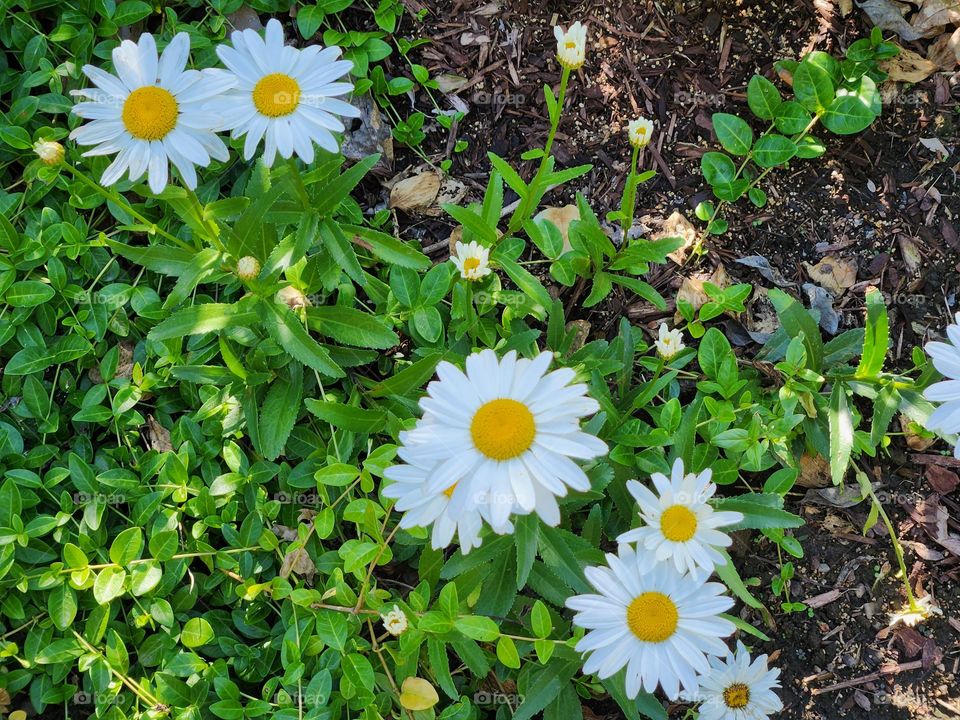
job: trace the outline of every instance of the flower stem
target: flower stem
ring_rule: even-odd
[[[132,207],[118,192],[104,187],[91,179],[81,171],[69,163],[61,165],[66,168],[78,179],[96,191],[108,200],[113,202],[141,223],[148,227],[150,234],[159,235],[175,243],[185,249],[193,251],[195,249],[184,241],[161,228],[154,222],[148,219]]]

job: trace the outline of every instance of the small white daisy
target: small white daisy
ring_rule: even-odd
[[[207,167],[213,159],[225,161],[229,156],[226,146],[214,132],[222,122],[221,116],[206,109],[206,103],[234,85],[233,78],[219,70],[185,70],[190,48],[188,33],[178,33],[158,58],[155,40],[149,33],[141,35],[137,44],[125,39],[112,53],[116,77],[95,66],[85,65],[82,72],[99,88],[73,91],[74,95],[90,100],[73,106],[73,114],[92,121],[72,131],[69,137],[82,145],[96,145],[84,156],[118,155],[101,176],[101,185],[110,186],[127,173],[132,181],[138,181],[146,172],[150,188],[155,193],[161,192],[168,183],[168,162],[176,167],[185,185],[192,190],[197,186],[196,166]]]
[[[948,342],[930,342],[925,345],[924,349],[931,358],[934,366],[947,379],[933,384],[924,390],[924,397],[931,402],[941,403],[931,414],[927,422],[927,430],[947,434],[955,434],[960,432],[960,312],[956,316],[957,324],[949,324],[946,329]],[[955,448],[955,456],[960,459],[960,443]]]
[[[554,32],[557,43],[557,58],[562,67],[571,70],[579,69],[585,62],[587,28],[578,21],[572,24],[566,32],[559,26],[554,26]]]
[[[227,126],[233,138],[245,136],[243,156],[247,160],[252,158],[260,142],[264,140],[264,164],[271,167],[277,154],[286,160],[295,153],[308,165],[315,159],[314,143],[330,153],[339,153],[339,146],[333,134],[343,132],[345,128],[338,116],[360,117],[360,110],[337,98],[354,91],[351,82],[334,82],[352,70],[352,61],[339,60],[341,48],[314,45],[299,49],[285,45],[282,27],[278,20],[272,18],[266,25],[265,39],[251,29],[235,32],[230,36],[233,47],[219,45],[216,53],[236,78],[236,88],[217,102],[227,119]]]
[[[700,690],[694,699],[700,702],[698,720],[763,720],[782,709],[782,702],[773,689],[779,687],[780,669],[768,669],[766,655],[762,655],[751,661],[750,655],[743,643],[738,641],[735,655],[728,652],[726,659],[710,658],[710,671],[700,678]]]
[[[658,332],[658,337],[654,342],[657,351],[664,360],[669,360],[682,351],[685,347],[683,340],[682,330],[676,329],[669,329],[665,323],[661,323]]]
[[[628,129],[628,135],[630,143],[635,148],[642,149],[648,145],[652,137],[654,126],[652,121],[644,117],[639,117],[629,122]]]
[[[910,627],[914,627],[935,614],[942,615],[942,609],[935,604],[931,595],[928,595],[924,597],[916,600],[916,608],[911,608],[909,603],[896,612],[891,614],[889,623],[889,627],[893,627],[899,624],[903,624]]]
[[[733,606],[733,599],[723,594],[726,588],[720,583],[710,583],[679,572],[670,564],[660,563],[650,568],[628,545],[621,545],[617,555],[607,554],[608,567],[587,567],[584,572],[588,581],[601,594],[586,594],[568,598],[566,606],[577,611],[573,624],[589,630],[576,646],[577,651],[591,653],[584,666],[583,671],[606,679],[626,666],[626,694],[633,699],[642,689],[652,694],[659,685],[670,700],[678,699],[681,685],[687,693],[696,693],[699,688],[697,674],[709,672],[708,656],[723,656],[729,651],[722,639],[733,633],[735,624],[719,615]]]
[[[451,255],[450,259],[460,272],[462,278],[469,281],[476,281],[492,273],[489,263],[489,248],[483,246],[474,241],[467,243],[457,241],[455,247],[456,253]]]
[[[409,464],[391,466],[385,470],[384,476],[393,482],[383,489],[383,496],[396,500],[395,509],[404,513],[399,524],[401,528],[428,527],[432,525],[431,545],[435,550],[448,547],[456,534],[463,554],[480,545],[481,541],[480,533],[483,523],[476,497],[471,495],[472,489],[469,482],[459,483],[455,481],[448,487],[431,490],[429,483],[430,471],[434,465],[431,461],[424,462],[423,453],[407,453],[402,447],[399,453]]]
[[[395,603],[393,608],[386,613],[381,613],[381,620],[387,632],[394,636],[400,636],[408,629],[408,621],[406,616],[402,609]]]
[[[682,460],[678,458],[673,465],[671,479],[660,473],[654,473],[651,477],[659,497],[642,484],[633,480],[627,482],[627,488],[640,505],[640,517],[646,525],[621,534],[617,539],[620,543],[637,542],[638,546],[654,552],[648,558],[651,563],[671,560],[677,571],[709,576],[717,565],[723,565],[726,561],[716,548],[729,546],[732,541],[728,535],[716,528],[741,522],[744,516],[739,512],[715,511],[707,502],[716,492],[716,485],[711,482],[712,471],[708,468],[699,474],[685,474]]]
[[[576,372],[566,367],[547,373],[553,354],[545,351],[533,359],[518,359],[515,351],[508,352],[499,362],[495,351],[488,349],[468,356],[465,373],[446,361],[436,367],[439,380],[431,382],[420,404],[424,414],[413,430],[399,434],[402,445],[398,453],[405,462],[420,468],[429,468],[427,493],[432,495],[455,487],[452,498],[454,517],[465,507],[477,506],[496,533],[509,533],[509,515],[536,512],[545,523],[554,526],[561,521],[557,497],[565,496],[569,488],[583,492],[590,488],[589,478],[573,459],[588,460],[607,453],[607,444],[580,429],[580,418],[597,412],[600,405],[586,394],[586,384],[572,383]]]

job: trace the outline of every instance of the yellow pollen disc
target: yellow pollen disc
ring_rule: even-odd
[[[566,49],[575,49],[576,47],[576,43],[572,41],[567,41],[565,45]]]
[[[635,636],[644,642],[657,643],[663,642],[671,637],[676,630],[678,622],[678,614],[676,606],[668,596],[658,592],[646,592],[634,599],[626,610],[628,627]]]
[[[155,86],[144,86],[132,91],[124,102],[121,115],[124,126],[134,138],[151,141],[163,139],[176,125],[179,112],[178,105],[173,95],[166,89]]]
[[[288,75],[280,73],[273,73],[263,77],[258,81],[253,90],[252,97],[256,109],[263,115],[270,117],[280,117],[288,115],[294,112],[298,106],[301,94],[299,84]]]
[[[457,486],[458,483],[454,483],[454,484],[450,486],[450,487],[443,491],[443,493],[446,497],[451,498],[454,491]]]
[[[524,453],[531,445],[535,437],[536,429],[534,418],[530,411],[523,403],[510,399],[498,399],[486,403],[477,410],[471,423],[471,435],[476,448],[487,457],[500,461],[511,459]]]
[[[666,539],[676,542],[685,542],[689,540],[695,535],[697,528],[697,519],[695,514],[685,506],[679,505],[673,505],[663,512],[660,519],[661,531]]]
[[[470,271],[475,270],[479,267],[480,263],[479,259],[474,257],[470,257],[463,261],[463,267],[464,271]]]
[[[732,709],[741,709],[748,705],[750,697],[750,690],[746,685],[738,683],[730,686],[724,690],[723,695],[724,701],[727,706]]]

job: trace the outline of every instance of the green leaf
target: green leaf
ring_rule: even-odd
[[[139,559],[143,549],[144,543],[141,529],[138,527],[132,527],[124,530],[119,533],[111,544],[109,552],[109,556],[112,562],[118,565],[125,566],[129,564],[132,560]]]
[[[797,102],[792,100],[781,103],[776,112],[775,123],[777,129],[782,133],[786,135],[795,135],[803,132],[812,121],[812,117],[808,111],[801,105]]]
[[[338,428],[363,434],[371,434],[383,430],[387,415],[382,411],[376,410],[368,410],[331,401],[325,402],[309,398],[305,401],[308,410],[320,419]]]
[[[830,64],[822,60],[822,56],[831,57],[823,53],[812,53],[800,63],[793,74],[793,88],[796,99],[803,107],[812,112],[821,112],[827,108],[834,99],[835,83]]]
[[[264,301],[257,304],[262,320],[273,340],[297,360],[320,373],[333,378],[344,377],[344,372],[331,358],[329,352],[313,339],[290,309],[278,302]]]
[[[819,371],[823,366],[823,346],[818,324],[806,309],[795,300],[780,289],[774,288],[767,293],[773,303],[783,327],[790,337],[801,337],[807,350],[808,366],[815,371]]]
[[[486,246],[492,247],[496,244],[498,239],[497,228],[488,224],[483,217],[468,208],[446,203],[441,205],[442,209],[463,226],[466,231],[473,235],[475,240]]]
[[[888,349],[889,341],[889,332],[887,312],[883,295],[878,289],[871,289],[866,295],[867,314],[861,358],[856,373],[856,378],[874,378],[882,370]]]
[[[701,163],[701,167],[704,177],[710,185],[720,185],[729,184],[734,181],[736,174],[736,167],[730,157],[722,153],[716,152],[707,152],[702,156]]]
[[[509,668],[520,669],[520,658],[515,644],[512,638],[505,636],[499,638],[496,647],[496,654],[499,661],[505,666]]]
[[[758,166],[768,168],[783,164],[792,158],[797,153],[797,146],[793,141],[786,137],[775,133],[771,133],[758,139],[753,149],[753,158]]]
[[[517,560],[517,572],[516,581],[518,592],[525,586],[537,554],[539,535],[539,521],[534,515],[517,517],[515,524],[515,532]]]
[[[774,84],[767,79],[759,75],[754,75],[749,82],[747,88],[747,102],[751,110],[758,118],[766,120],[772,119],[782,101],[781,95]]]
[[[268,460],[274,460],[279,457],[294,426],[300,410],[301,393],[303,385],[303,368],[299,363],[293,362],[286,365],[286,371],[273,381],[268,390],[258,416],[268,420],[260,424],[258,436],[260,443],[260,453]]]
[[[551,618],[548,610],[545,604],[537,599],[531,612],[531,626],[536,637],[541,638],[547,638],[552,631],[553,627]]]
[[[744,515],[744,519],[740,522],[725,528],[726,532],[743,529],[783,529],[800,527],[804,525],[804,520],[800,517],[783,509],[783,499],[780,495],[769,493],[746,493],[732,497],[726,497],[716,502],[715,506],[718,510],[739,512]]]
[[[846,135],[858,133],[867,128],[876,118],[877,114],[872,106],[873,101],[877,93],[875,84],[867,75],[861,79],[860,91],[856,93],[838,95],[827,107],[822,117],[823,125],[832,132],[839,135]]]
[[[71,626],[76,616],[78,607],[76,594],[68,583],[64,582],[50,590],[47,600],[48,613],[55,626],[61,631],[66,630]]]
[[[199,617],[195,617],[189,619],[184,625],[181,632],[180,641],[185,647],[192,648],[196,648],[201,647],[212,642],[215,637],[215,634],[212,626],[206,619]]]
[[[348,196],[380,158],[380,154],[373,154],[358,162],[346,171],[322,187],[313,209],[323,217],[329,217]]]
[[[148,335],[149,340],[158,341],[192,335],[209,333],[233,327],[244,327],[254,324],[259,320],[257,314],[250,309],[248,305],[215,303],[189,306],[179,310],[153,328]]]
[[[457,617],[454,623],[454,628],[462,634],[471,639],[482,642],[491,642],[500,636],[500,629],[496,622],[487,617],[475,615]]]
[[[94,597],[99,604],[104,605],[109,603],[116,598],[123,594],[123,587],[126,576],[126,571],[120,568],[111,566],[100,570],[94,582],[93,591]]]
[[[749,125],[743,120],[737,116],[725,113],[714,113],[712,117],[713,127],[718,140],[725,150],[735,156],[745,156],[753,144],[753,133]]]
[[[727,588],[747,605],[756,609],[764,608],[763,604],[752,595],[747,588],[728,553],[722,549],[717,549],[726,559],[726,564],[716,566],[717,575]]]
[[[830,463],[831,477],[835,486],[842,483],[850,462],[854,438],[854,432],[852,416],[848,403],[846,392],[846,387],[842,382],[836,381],[831,392],[828,414],[828,422],[830,434]]]
[[[376,349],[389,349],[399,344],[399,337],[381,317],[352,308],[339,305],[309,307],[306,311],[309,327],[322,335],[347,345]]]
[[[50,301],[56,294],[55,290],[48,284],[38,281],[24,281],[13,282],[5,294],[4,301],[12,307],[34,307]]]
[[[431,266],[431,260],[419,250],[404,243],[390,235],[367,227],[341,224],[341,229],[346,233],[351,234],[367,245],[374,255],[389,264],[416,270],[423,270]]]

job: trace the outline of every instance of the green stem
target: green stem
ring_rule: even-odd
[[[636,145],[633,149],[631,161],[631,170],[624,191],[623,209],[625,210],[625,215],[621,221],[621,225],[623,233],[623,243],[627,242],[629,230],[632,228],[635,210],[636,200],[637,176],[637,167],[640,148]]]
[[[118,192],[104,187],[91,179],[81,171],[69,163],[63,163],[62,166],[69,170],[74,176],[96,191],[108,200],[113,202],[141,223],[148,227],[150,234],[155,234],[165,238],[188,250],[195,250],[188,243],[166,231],[134,209]]]
[[[909,575],[905,562],[902,548],[900,544],[894,527],[881,502],[874,492],[870,481],[862,472],[858,472],[857,477],[862,490],[868,494],[886,528],[891,539],[894,551],[900,570],[902,580],[908,600],[909,607],[911,612],[916,612],[920,611],[909,582]]]

